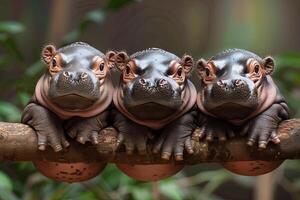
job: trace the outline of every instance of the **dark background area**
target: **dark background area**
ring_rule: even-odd
[[[292,109],[293,117],[300,117],[300,41],[299,12],[300,2],[296,0],[285,1],[281,0],[252,1],[240,0],[191,0],[187,1],[175,0],[141,0],[137,1],[131,0],[60,0],[47,1],[31,0],[0,0],[0,120],[18,122],[22,111],[33,92],[36,81],[46,68],[40,60],[40,51],[45,44],[52,43],[58,47],[75,41],[84,41],[104,52],[108,50],[125,50],[130,54],[149,47],[157,47],[165,49],[174,53],[181,57],[185,53],[190,53],[196,60],[202,57],[207,58],[227,48],[242,48],[255,52],[261,56],[272,55],[276,60],[275,80],[284,94]],[[101,175],[89,181],[73,184],[57,183],[43,176],[34,168],[30,162],[18,163],[1,163],[0,168],[0,199],[8,200],[29,199],[37,200],[76,199],[155,199],[157,193],[153,188],[159,187],[159,195],[161,199],[205,199],[212,200],[223,199],[240,200],[257,199],[261,200],[276,199],[300,199],[300,162],[295,160],[285,162],[279,169],[267,175],[258,177],[247,177],[235,175],[223,169],[217,164],[201,164],[193,166],[188,166],[181,172],[175,176],[157,183],[147,183],[136,181],[119,172],[114,165],[109,165]]]

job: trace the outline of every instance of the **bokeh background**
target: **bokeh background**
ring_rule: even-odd
[[[40,51],[45,44],[50,43],[60,46],[76,41],[84,41],[103,51],[112,50],[126,50],[129,54],[142,49],[152,47],[159,47],[175,53],[180,56],[186,53],[191,53],[196,60],[201,57],[208,58],[218,52],[228,48],[242,48],[253,51],[262,56],[273,55],[276,60],[275,80],[286,97],[292,109],[293,117],[299,117],[300,113],[300,11],[300,1],[294,0],[287,1],[281,0],[250,1],[244,0],[191,0],[187,1],[175,0],[138,0],[52,0],[0,0],[0,121],[18,122],[22,111],[33,92],[34,86],[38,78],[43,72],[45,68],[40,59]],[[155,183],[148,183],[136,181],[119,172],[114,165],[109,165],[101,175],[89,181],[73,184],[66,184],[54,182],[38,173],[30,162],[18,163],[0,163],[0,199],[7,200],[19,200],[102,199],[119,199],[148,200],[152,199],[185,200],[201,199],[216,200],[220,199],[241,200],[248,200],[252,199],[263,200],[300,199],[300,161],[287,161],[278,169],[274,172],[263,176],[253,177],[237,176],[223,169],[217,164],[201,164],[187,167],[174,177]]]

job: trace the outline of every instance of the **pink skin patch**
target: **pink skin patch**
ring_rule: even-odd
[[[87,109],[86,109],[79,111],[67,111],[62,108],[61,108],[50,101],[48,96],[49,84],[50,80],[47,76],[43,75],[39,80],[36,86],[35,91],[35,96],[38,102],[39,103],[50,110],[56,114],[62,119],[66,119],[77,116],[80,117],[91,117],[101,113],[111,104],[113,96],[113,87],[112,82],[110,76],[106,77],[104,82],[100,87],[100,94],[101,96],[99,100],[95,102],[92,106]]]
[[[187,81],[187,84],[183,90],[181,99],[183,100],[183,104],[181,106],[173,115],[163,119],[159,120],[142,120],[137,118],[128,111],[125,107],[123,101],[123,91],[121,87],[119,87],[115,90],[113,98],[113,101],[118,110],[127,117],[133,121],[137,123],[148,127],[154,129],[160,129],[171,122],[177,118],[178,118],[187,112],[195,105],[197,96],[197,92],[193,84],[189,81]]]

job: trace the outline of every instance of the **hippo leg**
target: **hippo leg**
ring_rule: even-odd
[[[39,150],[45,150],[47,145],[49,145],[56,151],[61,151],[64,147],[68,147],[69,145],[68,141],[65,139],[64,132],[62,125],[62,123],[56,115],[47,109],[41,106],[34,103],[29,103],[25,108],[23,112],[21,122],[30,126],[35,130],[37,134],[38,146]]]
[[[220,119],[217,119],[200,113],[199,115],[198,113],[198,123],[199,127],[195,130],[192,137],[198,140],[200,139],[204,139],[210,142],[214,141],[216,139],[220,141],[225,141],[228,137],[231,138],[235,135],[232,129],[230,124]]]
[[[77,141],[83,144],[87,142],[91,142],[93,144],[98,144],[98,135],[100,131],[108,125],[107,120],[108,116],[108,112],[102,112],[102,113],[93,117],[84,118],[80,117],[74,117],[68,120],[64,126],[68,135],[72,138],[76,138]]]
[[[161,157],[164,159],[169,160],[172,154],[174,154],[176,160],[183,160],[183,153],[185,149],[189,154],[193,154],[193,149],[192,145],[191,136],[194,130],[197,126],[195,122],[196,116],[196,112],[194,111],[186,114],[174,121],[165,128],[156,142],[154,146],[153,151],[155,153],[161,152]]]
[[[126,149],[126,153],[131,155],[136,148],[140,154],[146,154],[147,150],[147,143],[148,139],[152,139],[153,135],[150,129],[144,126],[135,123],[127,118],[119,112],[115,110],[112,112],[113,120],[113,125],[118,131],[117,149],[118,148],[124,144]]]
[[[267,145],[270,140],[274,143],[280,143],[280,141],[278,137],[277,130],[279,123],[284,120],[289,118],[289,112],[286,103],[282,102],[282,103],[273,104],[272,106],[262,113],[250,121],[249,123],[244,126],[246,127],[244,130],[242,134],[244,134],[248,133],[248,140],[247,144],[252,147],[254,143],[258,142],[259,149],[260,148],[266,148]]]

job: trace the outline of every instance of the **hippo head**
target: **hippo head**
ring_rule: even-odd
[[[46,73],[48,84],[48,91],[47,98],[53,103],[64,110],[76,111],[77,110],[83,110],[90,107],[101,98],[101,87],[103,87],[105,81],[109,75],[111,69],[114,64],[113,60],[115,53],[111,51],[105,55],[96,49],[85,43],[81,42],[77,42],[56,50],[56,48],[52,45],[46,45],[42,52],[42,58],[47,65],[49,71]]]
[[[181,59],[172,53],[156,48],[153,48],[135,53],[129,57],[125,52],[119,52],[116,56],[116,63],[122,74],[121,77],[121,82],[120,86],[123,92],[123,103],[127,110],[133,115],[140,119],[144,119],[157,120],[162,119],[171,115],[179,109],[183,103],[182,94],[187,83],[187,78],[193,66],[193,60],[191,56],[185,55]]]
[[[274,61],[272,57],[266,57],[263,59],[251,52],[239,49],[230,49],[218,54],[207,61],[201,58],[197,63],[197,72],[202,81],[202,86],[200,90],[203,106],[206,111],[218,117],[229,120],[242,119],[248,116],[257,109],[259,105],[260,93],[258,92],[261,86],[266,80],[266,76],[271,74],[274,69]]]

